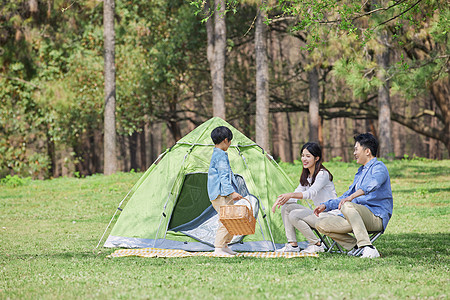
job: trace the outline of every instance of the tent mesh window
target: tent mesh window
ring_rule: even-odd
[[[187,223],[193,220],[202,214],[211,204],[208,196],[207,187],[207,173],[192,173],[186,175],[184,181],[182,188],[177,199],[168,228],[170,230],[174,228]]]

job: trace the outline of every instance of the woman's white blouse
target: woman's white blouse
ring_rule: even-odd
[[[319,204],[328,200],[337,198],[337,194],[335,188],[334,183],[330,180],[328,171],[321,169],[316,176],[314,184],[307,186],[303,186],[300,184],[295,190],[295,192],[301,192],[303,195],[303,199],[308,199],[312,200],[315,206],[318,206]],[[298,199],[291,198],[288,202],[297,202]],[[308,177],[307,179],[310,184],[312,179]]]

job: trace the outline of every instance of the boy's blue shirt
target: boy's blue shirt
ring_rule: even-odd
[[[390,178],[388,170],[384,163],[374,158],[364,165],[360,167],[355,175],[353,183],[345,193],[338,198],[329,200],[323,203],[326,207],[325,211],[337,209],[340,201],[354,193],[357,189],[362,189],[365,194],[356,198],[351,202],[366,206],[374,215],[382,218],[383,224],[383,228],[385,229],[392,215],[393,209],[393,200],[390,181]]]
[[[211,201],[216,199],[219,195],[226,196],[236,191],[235,187],[237,186],[235,178],[231,168],[227,153],[219,148],[215,147],[211,158],[210,165],[208,172],[208,179],[207,184],[208,194]]]

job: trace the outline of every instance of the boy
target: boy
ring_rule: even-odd
[[[236,201],[243,197],[235,191],[237,191],[237,186],[234,175],[231,169],[227,153],[226,152],[230,146],[233,136],[231,130],[224,126],[220,126],[211,131],[211,137],[215,145],[211,159],[208,174],[207,188],[209,197],[215,210],[220,214],[220,206],[225,205],[233,205],[235,200]],[[215,249],[214,254],[218,256],[233,256],[237,254],[228,247],[228,243],[232,240],[233,236],[229,233],[224,225],[219,220],[219,226],[217,231],[214,245]]]

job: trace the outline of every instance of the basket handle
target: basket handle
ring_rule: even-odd
[[[253,215],[253,210],[251,202],[249,201],[250,200],[244,197],[242,197],[242,198],[238,200],[238,201],[242,199],[245,199],[250,205],[250,209],[252,217]]]

